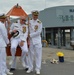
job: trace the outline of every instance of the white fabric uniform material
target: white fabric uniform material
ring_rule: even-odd
[[[12,36],[11,41],[11,51],[13,63],[12,62],[11,68],[16,68],[16,59],[15,55],[17,46],[19,45],[21,48],[22,52],[21,59],[23,63],[24,61],[24,57],[25,59],[26,54],[28,51],[27,43],[28,29],[27,25],[23,24],[22,26],[20,23],[13,23],[10,28],[10,34],[14,29],[15,31],[15,29],[19,31],[19,35],[14,38]],[[24,45],[22,47],[18,44],[22,41],[24,41]],[[26,27],[26,31],[24,33],[23,31],[23,27]]]
[[[34,21],[33,19],[29,21],[29,25],[30,37],[30,44],[29,57],[29,69],[32,70],[33,70],[33,66],[34,54],[35,56],[35,66],[36,64],[35,70],[40,70],[41,68],[41,63],[42,53],[42,49],[41,38],[42,24],[40,20],[39,19],[35,20]]]
[[[29,58],[28,54],[29,56],[28,52],[25,59],[25,68],[29,68]]]
[[[0,23],[0,75],[6,75],[6,47],[9,42],[7,34],[7,31],[4,24],[1,22]]]

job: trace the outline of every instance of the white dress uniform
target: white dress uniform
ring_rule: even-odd
[[[0,75],[6,75],[6,48],[7,44],[9,44],[8,36],[7,35],[7,31],[5,27],[4,23],[0,22]]]
[[[33,20],[33,19],[29,21],[29,25],[30,39],[30,44],[29,57],[29,70],[33,71],[31,70],[33,70],[33,66],[34,54],[35,56],[35,65],[36,65],[35,69],[36,71],[39,70],[40,72],[41,67],[41,63],[42,53],[42,49],[41,36],[42,27],[42,23],[39,19],[35,20]]]
[[[10,35],[12,31],[15,30],[19,31],[19,33],[16,37],[12,37],[11,40],[11,51],[13,63],[12,62],[11,68],[16,68],[16,60],[15,55],[17,46],[19,45],[21,48],[22,52],[21,59],[23,63],[24,61],[24,57],[25,59],[26,54],[28,51],[27,43],[28,29],[27,25],[23,24],[22,26],[20,23],[13,23],[10,28]],[[24,45],[22,47],[18,44],[22,41],[24,41]]]

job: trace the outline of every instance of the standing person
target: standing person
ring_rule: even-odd
[[[27,73],[31,73],[29,72],[33,71],[33,59],[35,54],[35,63],[36,67],[35,68],[36,74],[40,74],[41,65],[42,51],[41,37],[42,26],[42,22],[38,19],[39,12],[37,11],[33,11],[32,13],[32,17],[34,17],[30,20],[29,21],[29,34],[30,44],[29,48],[30,46],[29,55],[29,70],[28,68]]]
[[[4,22],[5,22],[6,18],[7,17],[3,14],[0,14],[0,43],[1,41],[0,46],[0,75],[7,75],[6,70],[7,70],[6,61],[6,47],[8,43],[9,45],[9,42],[7,34],[7,30],[6,30]]]
[[[7,34],[9,30],[10,21],[7,15],[5,22],[5,26],[7,30]],[[7,67],[6,65],[6,74],[9,75],[13,75],[12,71],[11,73],[10,71]]]
[[[10,28],[10,31],[9,31],[12,36],[11,39],[11,47],[12,61],[13,61],[11,67],[10,71],[12,71],[16,69],[16,58],[15,53],[16,55],[16,49],[18,45],[19,45],[22,51],[21,59],[23,67],[25,64],[24,60],[26,56],[26,54],[28,51],[27,43],[28,29],[27,24],[26,26],[24,22],[26,21],[25,18],[26,17],[21,17],[19,22],[17,23],[13,23]]]

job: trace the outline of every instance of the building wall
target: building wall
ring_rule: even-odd
[[[60,6],[56,7],[53,7],[45,9],[41,11],[40,10],[40,14],[39,18],[42,22],[43,23],[43,27],[74,27],[74,6]]]

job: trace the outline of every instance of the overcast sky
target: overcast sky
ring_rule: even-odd
[[[25,10],[27,14],[30,14],[32,10],[39,10],[39,11],[44,9],[47,8],[56,6],[69,5],[74,5],[74,0],[0,0],[0,13],[5,13],[6,14],[12,7],[18,3],[24,10],[24,12]]]

